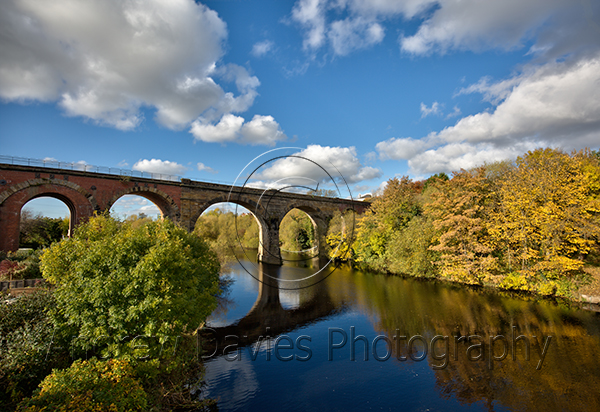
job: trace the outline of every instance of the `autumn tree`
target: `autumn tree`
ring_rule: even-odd
[[[544,293],[554,293],[564,280],[579,272],[583,265],[582,256],[589,253],[600,233],[597,219],[598,205],[594,182],[598,181],[594,165],[597,161],[584,153],[569,155],[557,149],[538,149],[518,158],[514,167],[505,175],[498,187],[499,203],[490,217],[490,232],[495,243],[502,253],[502,262],[507,272],[512,273],[505,281],[508,287],[517,282],[515,286],[525,289],[534,289],[533,284],[541,282],[540,291]]]
[[[329,222],[326,235],[327,253],[330,258],[337,259],[344,261],[351,259],[353,257],[352,246],[356,237],[356,214],[353,210],[349,210],[344,213],[336,212]]]
[[[440,190],[435,199],[426,205],[427,215],[433,219],[433,225],[437,232],[431,250],[440,253],[438,264],[440,276],[449,280],[472,284],[481,284],[491,281],[497,266],[487,228],[486,219],[492,195],[484,166],[470,170],[462,170],[453,174],[452,180],[440,181],[439,186]]]

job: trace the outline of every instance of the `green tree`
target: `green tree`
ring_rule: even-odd
[[[417,216],[410,221],[406,227],[393,234],[387,247],[385,256],[388,270],[393,273],[397,273],[404,274],[416,277],[433,277],[437,275],[437,268],[435,263],[439,257],[439,253],[434,251],[430,248],[436,233],[433,222],[425,216]]]
[[[69,227],[69,218],[52,218],[43,216],[40,214],[34,215],[31,210],[24,208],[21,213],[20,230],[20,247],[36,248],[46,247],[55,242],[59,241],[68,235]]]
[[[235,249],[244,248],[256,249],[259,245],[259,228],[255,217],[250,213],[245,213],[237,215],[232,212],[224,212],[217,208],[203,214],[198,220],[195,227],[194,233],[206,241],[219,258],[221,264],[226,264],[234,258]]]
[[[72,345],[85,351],[95,347],[113,356],[126,356],[129,347],[124,337],[144,336],[151,338],[148,343],[162,344],[169,338],[192,332],[201,325],[216,306],[216,297],[218,293],[219,263],[204,241],[180,228],[168,219],[150,222],[137,228],[129,222],[119,222],[105,215],[92,217],[87,223],[78,227],[73,237],[53,245],[42,255],[41,264],[43,275],[55,288],[56,306],[51,314],[56,324],[62,326],[62,331],[76,337]]]
[[[385,259],[386,251],[390,240],[394,234],[405,227],[411,219],[421,213],[419,198],[423,186],[421,182],[414,182],[405,176],[400,179],[394,178],[389,180],[382,195],[373,201],[368,211],[357,221],[356,240],[353,244],[353,250],[357,261],[379,270],[384,270],[388,267]]]
[[[70,411],[116,411],[147,411],[147,396],[140,382],[136,379],[134,366],[127,360],[110,359],[104,363],[94,358],[88,361],[76,360],[70,367],[63,370],[55,370],[43,380],[39,388],[31,398],[22,402],[19,411],[34,412],[49,410],[69,412]]]
[[[290,251],[300,251],[312,248],[314,246],[315,236],[314,226],[312,221],[306,213],[297,209],[292,209],[282,220],[280,226],[280,242],[281,248]]]
[[[51,292],[45,289],[38,289],[33,293],[22,296],[11,302],[5,299],[0,299],[0,404],[8,405],[16,403],[25,396],[29,396],[43,378],[55,368],[68,366],[70,362],[67,347],[64,342],[58,343],[53,335],[54,327],[48,315],[48,310],[55,306],[55,300]],[[63,350],[55,348],[62,346]]]

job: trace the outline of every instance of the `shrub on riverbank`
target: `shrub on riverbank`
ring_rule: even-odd
[[[34,412],[47,410],[60,411],[125,411],[147,411],[147,396],[140,382],[136,379],[133,365],[129,361],[112,359],[105,362],[93,358],[88,361],[80,360],[75,361],[70,367],[63,370],[55,370],[43,380],[39,388],[31,398],[22,402],[18,411]]]
[[[50,314],[65,336],[76,336],[73,346],[83,351],[94,350],[117,357],[127,356],[128,346],[122,337],[148,336],[156,338],[152,350],[156,350],[165,339],[194,331],[214,309],[219,288],[219,262],[203,240],[179,227],[169,220],[153,221],[141,226],[135,226],[127,222],[119,222],[109,217],[101,215],[78,227],[74,236],[50,247],[42,257],[43,276],[55,287],[56,306]]]
[[[219,288],[219,262],[204,241],[180,228],[168,220],[138,224],[117,221],[103,214],[78,227],[73,237],[54,244],[41,257],[43,274],[51,286],[51,290],[23,296],[14,300],[2,299],[0,309],[0,404],[9,411],[23,397],[28,396],[53,368],[67,368],[50,376],[28,406],[56,405],[63,391],[53,391],[57,384],[70,388],[73,398],[109,411],[112,403],[95,404],[98,399],[108,399],[114,395],[110,376],[96,376],[99,369],[116,367],[126,360],[135,372],[124,374],[122,379],[139,381],[153,410],[169,410],[181,405],[197,405],[191,393],[198,384],[202,369],[195,346],[185,347],[180,339],[186,340],[188,346],[195,342],[193,334],[215,307]],[[116,361],[102,361],[83,367],[81,361],[67,369],[72,359],[100,356]],[[98,384],[91,399],[87,389],[94,381]],[[60,410],[80,410],[80,403],[76,403]]]
[[[55,300],[50,290],[42,289],[30,294],[22,296],[13,301],[7,300],[5,295],[0,301],[0,366],[0,403],[9,408],[25,396],[29,396],[43,378],[54,368],[66,367],[69,363],[68,348],[54,339],[54,326],[48,315],[48,309],[54,306]]]

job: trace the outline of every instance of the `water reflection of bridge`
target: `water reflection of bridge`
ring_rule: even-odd
[[[345,310],[345,304],[333,303],[326,282],[322,281],[305,288],[290,288],[289,282],[293,283],[295,277],[306,275],[306,269],[302,270],[300,275],[294,271],[294,267],[286,266],[280,267],[266,264],[258,263],[255,276],[259,281],[258,297],[252,307],[244,317],[229,326],[207,328],[203,334],[203,344],[204,354],[222,355],[226,346],[235,344],[239,347],[245,347],[269,336],[273,338],[311,324]],[[294,295],[299,303],[290,308],[285,308],[280,297],[281,292]],[[227,348],[227,352],[235,350],[235,345]],[[319,275],[325,277],[328,272]],[[333,267],[325,270],[334,270]],[[318,257],[313,260],[318,261]]]

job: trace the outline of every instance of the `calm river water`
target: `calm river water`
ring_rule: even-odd
[[[228,274],[233,280],[224,304],[209,319],[213,356],[206,361],[206,389],[203,396],[218,398],[219,411],[320,410],[404,410],[408,411],[487,410],[571,410],[600,411],[600,314],[543,301],[456,286],[363,272],[342,265],[322,281],[309,287],[298,288],[315,282],[325,271],[303,283],[289,282],[319,271],[317,259],[286,263],[281,267],[258,267],[251,259],[234,264]],[[263,284],[279,284],[282,289]]]

